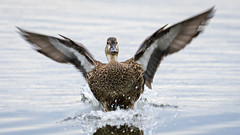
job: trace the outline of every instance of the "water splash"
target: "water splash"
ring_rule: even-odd
[[[80,90],[80,94],[81,102],[88,104],[90,104],[93,108],[94,110],[98,110],[102,107],[101,105],[93,95],[90,89],[87,85],[84,85]]]
[[[60,123],[67,123],[73,126],[81,126],[85,133],[91,133],[97,131],[101,131],[102,128],[113,129],[116,127],[120,129],[123,128],[128,130],[129,126],[134,127],[131,131],[135,131],[136,128],[143,131],[148,129],[153,130],[156,125],[163,125],[171,119],[176,117],[176,114],[167,116],[162,114],[166,113],[165,109],[177,109],[177,106],[158,104],[153,102],[160,99],[157,93],[151,90],[146,89],[146,91],[141,95],[140,99],[136,102],[133,110],[124,110],[118,109],[115,111],[105,112],[103,108],[96,99],[95,99],[88,86],[81,87],[81,102],[85,102],[83,103],[88,104],[92,107],[86,111],[82,111],[78,113],[73,116],[68,117]]]

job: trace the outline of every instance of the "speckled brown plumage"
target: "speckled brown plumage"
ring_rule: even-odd
[[[134,104],[144,90],[144,85],[143,70],[140,65],[136,63],[133,59],[131,59],[124,62],[111,61],[107,64],[103,64],[99,62],[96,63],[96,67],[91,71],[87,74],[87,78],[89,86],[92,92],[98,101],[104,106],[106,110],[114,110],[118,107],[125,109],[132,108]]]

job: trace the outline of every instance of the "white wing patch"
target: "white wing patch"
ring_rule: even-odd
[[[151,46],[147,48],[141,58],[136,61],[137,63],[141,65],[144,71],[148,70],[147,69],[147,66],[150,59],[152,53],[155,48],[157,48],[157,44],[154,42]]]
[[[72,48],[66,46],[58,41],[59,40],[49,38],[49,40],[52,44],[53,45],[61,52],[66,56],[70,58],[77,57],[77,58],[81,63],[81,65],[86,71],[87,72],[91,71],[94,67],[94,65],[89,62],[85,56],[79,53],[79,52]]]
[[[137,63],[141,65],[144,71],[148,70],[147,69],[148,63],[150,59],[151,55],[156,48],[162,51],[166,50],[169,46],[171,43],[175,38],[177,36],[181,29],[181,24],[176,25],[175,27],[171,28],[169,32],[168,33],[164,35],[160,38],[151,44],[150,47],[147,48],[141,58],[136,61]]]
[[[75,54],[76,57],[77,55],[78,60],[81,61],[81,65],[83,66],[86,71],[87,72],[91,71],[94,67],[94,65],[89,62],[84,55],[82,55],[78,52],[76,50],[72,49],[74,54]]]

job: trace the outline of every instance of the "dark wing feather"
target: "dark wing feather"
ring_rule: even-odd
[[[54,37],[40,34],[27,31],[17,27],[22,37],[32,45],[33,45],[35,50],[39,52],[57,62],[64,63],[70,63],[74,65],[78,69],[82,72],[84,77],[86,78],[87,72],[88,72],[94,68],[94,64],[95,60],[94,59],[87,49],[81,44],[61,35],[64,39],[61,39]]]
[[[214,7],[200,14],[183,21],[165,29],[166,25],[158,30],[145,40],[141,45],[137,51],[134,56],[134,60],[142,66],[144,71],[145,84],[150,88],[151,88],[151,84],[156,71],[163,57],[173,53],[177,52],[182,49],[189,43],[190,43],[193,38],[199,35],[199,33],[203,31],[203,27],[207,24],[208,20],[213,17],[214,13]]]

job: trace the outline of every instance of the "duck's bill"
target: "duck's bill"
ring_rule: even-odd
[[[118,52],[117,48],[115,44],[112,44],[109,51],[111,53],[118,53]]]

